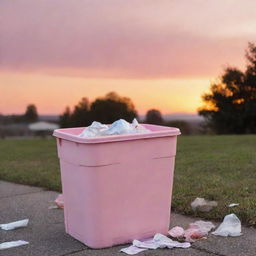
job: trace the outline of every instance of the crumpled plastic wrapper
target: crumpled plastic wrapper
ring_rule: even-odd
[[[131,124],[123,119],[121,119],[114,122],[110,125],[102,124],[99,122],[95,121],[88,127],[83,130],[84,131],[77,136],[85,138],[91,138],[96,137],[103,136],[120,135],[125,134],[146,133],[151,131],[147,129],[141,125],[140,125],[136,119],[135,118]]]
[[[182,238],[184,237],[187,242],[195,242],[195,240],[206,238],[210,230],[211,230],[216,227],[215,226],[212,222],[206,221],[202,221],[200,220],[189,224],[189,228],[185,230],[181,227],[177,226],[173,228],[168,232],[172,237],[177,238]]]
[[[133,245],[126,248],[121,249],[120,251],[128,254],[133,255],[145,250],[149,249],[154,250],[160,248],[170,248],[168,249],[175,248],[188,248],[192,245],[190,243],[186,242],[180,243],[182,242],[174,241],[166,236],[159,233],[157,233],[153,238],[147,239],[142,241],[136,240],[133,241]]]
[[[4,230],[11,230],[23,227],[26,227],[28,225],[29,219],[26,219],[22,220],[9,223],[4,224],[0,224],[0,228]]]
[[[123,252],[129,255],[134,255],[146,250],[148,249],[140,248],[139,248],[135,246],[132,245],[126,248],[121,249],[120,252]]]
[[[22,240],[16,240],[18,241],[14,241],[8,242],[0,243],[0,250],[2,250],[15,247],[21,246],[29,244],[29,242]]]
[[[241,230],[241,222],[237,216],[233,213],[225,216],[223,221],[217,229],[213,232],[212,233],[213,235],[224,236],[240,236],[242,235]]]
[[[55,200],[54,202],[56,203],[57,208],[62,209],[64,209],[64,198],[63,194],[59,194]]]
[[[191,204],[191,206],[194,211],[197,210],[203,212],[208,212],[218,205],[219,204],[215,201],[210,201],[203,198],[196,198]]]
[[[175,238],[179,238],[183,237],[185,232],[183,228],[178,226],[173,227],[171,230],[168,231],[168,232],[171,237]]]

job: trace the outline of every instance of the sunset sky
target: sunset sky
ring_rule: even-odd
[[[66,106],[74,106],[84,95],[92,101],[98,96],[104,96],[107,92],[114,91],[121,95],[131,98],[140,114],[144,114],[149,108],[156,108],[165,113],[195,113],[201,102],[200,96],[209,89],[209,87],[228,65],[236,66],[243,69],[245,65],[244,54],[248,41],[256,42],[256,1],[250,0],[145,0],[35,0],[0,0],[0,114],[24,113],[27,104],[35,103],[40,114],[60,114]]]

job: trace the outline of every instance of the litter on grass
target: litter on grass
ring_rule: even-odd
[[[239,204],[237,203],[232,203],[227,206],[231,208],[234,207],[239,206]]]
[[[152,238],[148,239],[142,241],[136,240],[133,241],[133,245],[130,246],[126,248],[121,249],[120,251],[123,252],[128,253],[126,254],[132,255],[136,254],[142,251],[150,249],[153,250],[160,248],[170,248],[168,249],[175,248],[188,248],[192,245],[190,243],[186,242],[182,242],[174,241],[166,236],[158,233]]]
[[[4,230],[12,230],[17,228],[26,227],[28,225],[29,219],[26,219],[22,220],[9,223],[4,224],[0,224],[0,228]]]
[[[11,248],[25,245],[29,244],[29,242],[22,240],[16,240],[18,241],[5,242],[0,244],[0,250],[8,249]]]
[[[241,222],[237,216],[233,213],[225,216],[223,221],[217,229],[213,232],[212,233],[213,235],[224,236],[240,236],[242,235],[241,230]]]
[[[203,212],[208,212],[218,205],[219,204],[215,201],[210,201],[203,198],[196,198],[191,204],[191,206],[194,211],[197,210]]]
[[[86,138],[90,138],[102,136],[120,135],[124,134],[145,133],[149,132],[151,131],[147,129],[141,125],[140,125],[136,119],[135,118],[131,124],[123,119],[121,119],[114,122],[110,125],[103,124],[99,122],[95,121],[88,127],[83,130],[78,136],[81,137]]]

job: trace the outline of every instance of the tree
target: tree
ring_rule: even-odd
[[[36,107],[34,104],[29,104],[26,109],[24,116],[24,120],[28,122],[34,122],[38,120],[38,115]]]
[[[91,110],[91,117],[93,120],[101,122],[107,124],[111,123],[117,120],[122,118],[129,122],[130,122],[135,118],[137,117],[137,112],[134,105],[130,99],[126,97],[122,97],[118,95],[118,94],[114,92],[109,92],[105,97],[96,99],[91,105],[90,112]]]
[[[63,128],[67,128],[72,126],[71,117],[71,112],[69,107],[66,107],[66,108],[63,114],[61,115],[60,116],[60,126]]]
[[[60,127],[78,127],[88,126],[94,121],[98,121],[107,124],[111,123],[121,118],[127,121],[131,122],[137,116],[137,112],[133,103],[129,98],[120,96],[114,92],[110,92],[105,96],[97,99],[90,105],[88,98],[83,98],[74,108],[73,112],[67,107],[63,114],[60,117]]]
[[[74,110],[70,117],[70,126],[76,127],[80,127],[87,126],[91,124],[90,109],[90,104],[88,99],[84,97],[81,100],[74,108]]]
[[[148,111],[147,110],[145,122],[149,124],[162,125],[164,121],[162,115],[160,111],[155,109],[152,109]]]
[[[210,88],[210,93],[205,93],[202,97],[204,104],[198,111],[200,115],[205,117],[209,126],[218,134],[225,134],[232,133],[236,134],[251,133],[256,133],[256,45],[252,43],[248,43],[248,48],[245,55],[247,63],[245,71],[243,72],[238,69],[233,67],[229,67],[225,69],[223,74],[217,83],[212,84]]]

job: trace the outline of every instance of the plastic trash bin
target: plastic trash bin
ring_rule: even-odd
[[[57,139],[58,156],[60,160],[62,187],[64,198],[64,212],[66,233],[92,248],[102,248],[130,242],[134,239],[141,239],[150,237],[157,233],[167,234],[169,226],[173,176],[177,137],[180,133],[179,129],[161,126],[142,124],[152,132],[146,133],[99,137],[95,138],[83,138],[76,136],[81,133],[84,128],[78,128],[56,129],[53,134]]]

